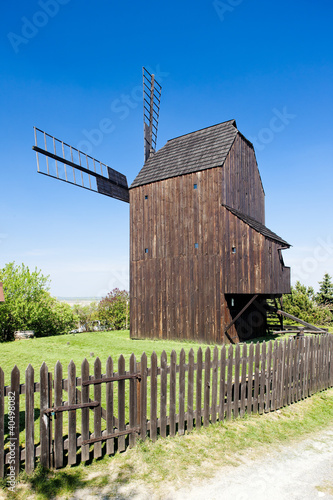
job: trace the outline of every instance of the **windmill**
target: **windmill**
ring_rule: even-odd
[[[35,145],[31,148],[36,152],[38,173],[66,182],[85,189],[129,203],[129,191],[126,176],[87,154],[34,126]],[[144,134],[144,157],[146,161],[156,148],[157,133],[161,93],[161,87],[155,79],[154,74],[150,74],[147,69],[143,68],[143,100],[144,106],[143,110]],[[39,155],[45,156],[45,162],[41,164]]]
[[[290,268],[284,265],[282,251],[291,245],[265,226],[265,195],[253,145],[238,129],[235,120],[229,120],[172,139],[156,152],[156,143],[161,95],[161,87],[152,75],[143,67],[144,164],[132,184],[128,187],[126,176],[86,154],[35,127],[35,147],[38,172],[92,191],[130,203],[130,334],[132,338],[184,339],[220,343],[264,335],[269,326],[270,317],[267,312],[282,315],[277,301],[286,293],[290,293]],[[46,158],[42,168],[40,164],[40,154]],[[275,305],[268,308],[269,301]]]

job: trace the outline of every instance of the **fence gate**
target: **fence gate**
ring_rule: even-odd
[[[59,468],[64,467],[64,450],[68,450],[68,464],[74,466],[77,462],[77,451],[81,448],[81,462],[90,459],[90,447],[93,443],[93,457],[98,458],[102,456],[102,442],[106,440],[106,454],[114,454],[115,438],[118,438],[118,451],[126,451],[125,439],[129,434],[129,447],[134,446],[136,439],[136,435],[140,433],[140,413],[137,402],[141,400],[141,381],[140,364],[136,363],[134,355],[130,361],[130,372],[125,371],[125,358],[121,355],[118,361],[118,373],[113,373],[113,362],[110,356],[107,361],[106,373],[102,376],[100,359],[96,358],[94,365],[94,376],[89,376],[89,362],[85,359],[81,365],[81,377],[76,377],[76,367],[72,360],[68,367],[68,379],[63,379],[62,365],[58,361],[55,367],[54,380],[46,365],[42,365],[40,381],[40,461],[43,466]],[[63,416],[64,412],[68,412],[68,437],[64,438],[64,427]],[[77,434],[78,410],[81,410],[81,433]],[[68,401],[63,402],[63,391],[68,392]],[[130,383],[129,391],[125,391],[125,383],[128,379]],[[106,422],[106,429],[102,430],[102,420]],[[52,391],[54,389],[54,404],[52,405]],[[128,409],[128,415],[126,420],[126,405]],[[114,386],[117,382],[117,393]],[[90,424],[94,427],[91,433]],[[105,408],[101,407],[104,400]]]

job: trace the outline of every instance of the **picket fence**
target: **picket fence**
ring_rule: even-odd
[[[10,385],[5,386],[4,373],[0,367],[0,451],[0,476],[5,477],[10,466],[17,476],[24,463],[25,472],[31,473],[38,460],[46,467],[62,468],[67,464],[72,465],[134,446],[138,435],[142,440],[148,436],[154,441],[159,436],[183,434],[201,426],[247,414],[273,411],[310,396],[314,393],[333,386],[333,335],[327,334],[265,343],[207,348],[204,354],[199,347],[196,359],[191,348],[186,359],[185,350],[181,351],[177,363],[177,353],[172,351],[168,364],[166,352],[162,353],[159,365],[156,353],[152,353],[149,367],[146,353],[142,354],[139,363],[132,353],[127,372],[124,357],[120,355],[116,371],[111,357],[107,358],[105,374],[102,374],[101,359],[96,358],[91,375],[88,360],[82,361],[80,377],[76,375],[76,366],[72,360],[68,367],[67,378],[63,378],[62,364],[58,361],[52,374],[44,362],[41,367],[39,380],[35,382],[33,366],[29,365],[25,373],[25,383],[20,383],[20,373],[16,365],[12,371]]]

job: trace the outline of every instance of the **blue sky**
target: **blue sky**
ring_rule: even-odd
[[[333,163],[332,36],[333,6],[331,1],[283,0],[273,2],[242,0],[210,1],[124,2],[64,0],[18,1],[5,3],[0,21],[1,41],[1,107],[0,265],[13,261],[40,269],[51,277],[51,293],[57,296],[97,296],[105,294],[114,287],[128,288],[129,252],[129,208],[127,204],[37,175],[35,154],[32,150],[34,125],[75,146],[88,142],[92,156],[125,174],[130,184],[143,165],[142,99],[140,95],[142,65],[152,70],[163,87],[157,147],[162,147],[168,139],[191,131],[234,118],[240,131],[255,144],[257,158],[266,194],[266,225],[292,244],[292,249],[284,252],[285,264],[292,266],[292,279],[315,287],[326,271],[333,275],[333,242],[332,207]],[[112,120],[112,132],[92,135],[104,119]]]

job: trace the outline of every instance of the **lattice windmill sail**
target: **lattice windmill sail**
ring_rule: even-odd
[[[157,134],[161,94],[161,86],[155,79],[154,75],[149,73],[144,67],[143,69],[143,89],[144,107],[143,111],[144,131],[144,158],[146,162],[152,152],[155,152],[156,148]]]
[[[102,194],[122,201],[129,202],[129,191],[126,176],[113,169],[83,152],[39,129],[34,126],[35,138],[35,144],[33,148],[37,156],[37,169],[39,173],[55,178],[82,188]],[[39,153],[46,157],[46,162],[40,163]]]

